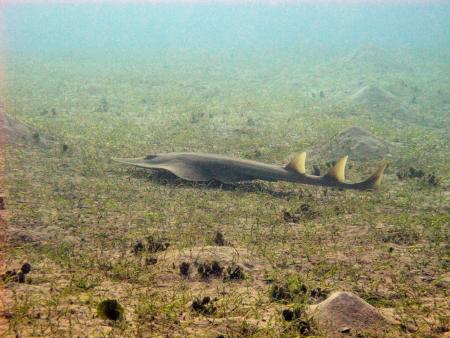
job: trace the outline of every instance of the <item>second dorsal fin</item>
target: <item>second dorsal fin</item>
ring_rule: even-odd
[[[344,182],[345,180],[345,168],[348,157],[349,156],[343,156],[345,157],[340,158],[336,163],[328,172],[325,176],[329,178],[331,178],[339,182]]]

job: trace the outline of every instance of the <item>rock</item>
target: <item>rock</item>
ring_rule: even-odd
[[[52,137],[43,134],[33,128],[22,122],[5,114],[0,112],[0,135],[3,137],[0,141],[5,142],[16,144],[32,144],[37,145],[43,147],[49,147],[52,141],[54,141]]]
[[[113,299],[109,299],[103,301],[98,304],[97,309],[97,314],[100,318],[109,320],[114,321],[122,320],[124,317],[124,309],[123,307],[117,300]]]
[[[317,148],[312,150],[312,154],[319,156],[323,159],[332,160],[336,160],[341,157],[347,155],[349,156],[350,160],[355,161],[380,160],[390,153],[390,146],[382,140],[377,138],[368,131],[358,127],[351,127],[338,134],[329,142],[318,146]]]
[[[18,283],[23,283],[25,282],[25,278],[26,278],[24,273],[21,270],[17,275],[17,279]]]
[[[390,325],[389,321],[374,307],[353,293],[340,291],[334,293],[325,300],[318,304],[310,306],[309,311],[313,321],[318,328],[320,333],[328,337],[338,337],[343,334],[350,334],[354,336],[358,333],[379,333],[384,332],[389,329]]]
[[[219,246],[223,246],[227,243],[226,242],[224,238],[224,235],[219,231],[217,231],[215,236],[214,243]]]
[[[28,274],[31,270],[31,265],[28,263],[24,263],[21,268],[21,270],[23,273],[24,274]]]

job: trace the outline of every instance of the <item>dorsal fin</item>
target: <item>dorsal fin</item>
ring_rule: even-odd
[[[306,156],[306,152],[302,152],[302,153],[295,156],[285,167],[285,169],[297,172],[300,174],[305,174],[306,172],[305,166]]]
[[[345,168],[348,157],[349,156],[344,156],[336,162],[336,164],[330,169],[326,175],[326,177],[332,178],[333,179],[339,182],[344,182],[345,180]]]

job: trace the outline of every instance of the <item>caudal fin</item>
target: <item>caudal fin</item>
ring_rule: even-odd
[[[388,164],[387,161],[380,166],[374,174],[365,181],[360,183],[364,185],[366,189],[378,189],[382,181],[384,174],[384,172]]]

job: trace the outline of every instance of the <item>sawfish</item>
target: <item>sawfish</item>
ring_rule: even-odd
[[[221,155],[200,153],[179,152],[153,155],[139,158],[118,158],[114,160],[124,164],[145,168],[168,171],[182,179],[196,182],[216,180],[226,184],[256,180],[293,182],[303,184],[347,189],[364,190],[376,189],[380,186],[387,163],[383,163],[374,174],[364,181],[353,183],[345,182],[345,168],[348,156],[342,157],[324,176],[306,174],[306,153],[304,152],[293,157],[287,165],[283,166],[273,165],[245,159],[234,158]]]

